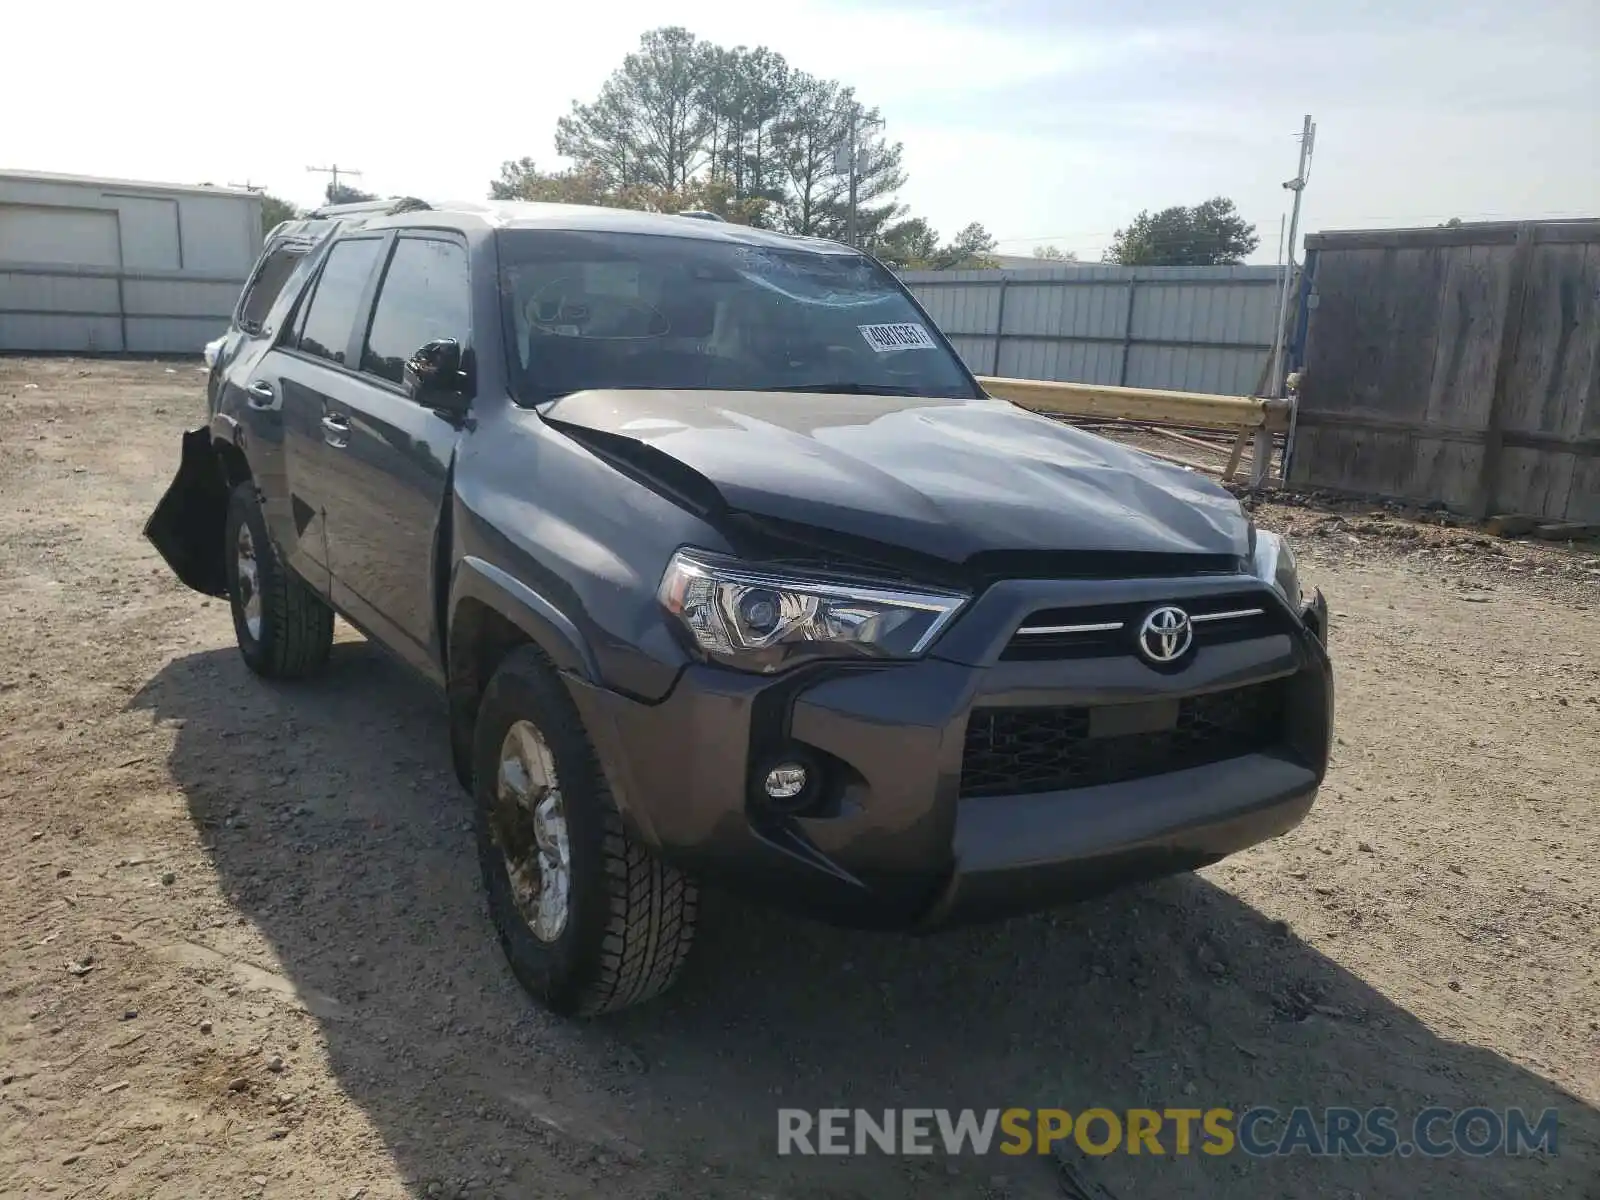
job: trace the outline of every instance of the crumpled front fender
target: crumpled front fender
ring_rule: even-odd
[[[223,542],[229,492],[208,429],[203,427],[184,433],[179,470],[144,527],[144,534],[184,585],[205,595],[223,597],[228,594]]]

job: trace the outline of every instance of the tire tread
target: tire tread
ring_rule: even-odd
[[[249,522],[256,545],[264,637],[253,647],[245,647],[241,630],[241,648],[251,668],[268,679],[297,679],[318,673],[330,658],[334,629],[334,611],[308,584],[282,563],[268,536],[253,482],[245,481],[236,487],[229,502],[239,510],[226,526],[230,544],[237,527],[235,521]],[[230,604],[237,605],[230,577]],[[231,544],[224,553],[232,554]]]
[[[541,727],[552,745],[568,803],[594,804],[600,823],[600,868],[595,886],[601,891],[604,907],[597,943],[571,978],[549,980],[545,986],[531,988],[556,1010],[595,1017],[644,1002],[666,990],[676,980],[692,947],[698,909],[698,888],[692,877],[658,858],[628,833],[594,749],[571,699],[549,661],[532,646],[513,651],[498,669],[485,692],[484,711],[499,706],[489,701],[500,693],[503,676],[513,675],[536,695]],[[524,970],[513,950],[516,939],[507,936],[506,923],[521,920],[514,912],[492,913],[519,976],[527,985],[537,972]]]

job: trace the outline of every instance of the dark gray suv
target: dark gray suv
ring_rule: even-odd
[[[323,211],[274,231],[213,362],[207,425],[186,434],[178,474],[146,532],[185,584],[230,600],[242,656],[265,677],[305,676],[327,661],[335,612],[445,690],[455,770],[475,800],[480,857],[493,918],[514,970],[533,995],[560,1012],[597,1013],[648,998],[670,983],[690,945],[702,877],[836,923],[917,930],[1038,909],[1153,875],[1192,869],[1295,826],[1310,808],[1328,762],[1333,692],[1322,597],[1303,598],[1289,549],[1206,479],[988,396],[904,287],[878,261],[837,244],[682,217],[568,206],[399,202]]]

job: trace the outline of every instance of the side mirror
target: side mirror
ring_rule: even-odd
[[[460,344],[455,339],[442,339],[428,342],[414,353],[404,366],[404,385],[408,396],[421,406],[455,416],[464,416],[471,400],[471,387]]]

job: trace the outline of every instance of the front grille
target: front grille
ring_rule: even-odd
[[[1140,623],[1152,609],[1162,606],[1165,600],[1042,610],[1028,615],[1001,654],[1005,661],[1037,661],[1107,657],[1136,654],[1135,640]],[[1190,614],[1195,647],[1253,639],[1290,631],[1284,611],[1260,590],[1211,595],[1173,602]]]
[[[1121,782],[1214,763],[1277,746],[1283,740],[1286,681],[1275,681],[1171,701],[1116,706],[978,709],[969,717],[960,788],[963,797],[1019,794],[1072,789]],[[1147,732],[1118,732],[1129,727],[1144,727]]]

